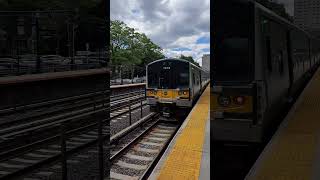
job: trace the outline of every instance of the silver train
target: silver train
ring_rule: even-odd
[[[273,127],[280,122],[279,116],[293,99],[318,67],[320,58],[320,41],[288,21],[258,3],[247,0],[232,0],[228,1],[216,3],[217,7],[215,13],[216,40],[213,52],[213,58],[211,92],[211,112],[213,139],[217,141],[226,141],[249,142],[259,143],[266,140],[268,132]],[[221,8],[223,5],[229,8]]]
[[[178,113],[177,111],[185,112],[186,109],[191,108],[196,99],[197,99],[208,83],[209,81],[209,73],[204,71],[199,67],[193,64],[188,61],[180,59],[175,59],[172,58],[168,59],[163,59],[157,60],[148,64],[146,69],[147,75],[146,74],[147,79],[146,90],[147,103],[151,106],[152,110],[162,112],[166,116],[170,116],[173,114]]]

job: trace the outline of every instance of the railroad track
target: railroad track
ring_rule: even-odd
[[[10,158],[8,158],[4,161],[0,162],[0,179],[10,179],[20,177],[24,174],[40,168],[45,165],[56,162],[61,158],[62,148],[61,141],[59,141],[60,135],[36,143],[42,143],[42,145],[32,149],[32,151],[29,147],[28,151],[21,152],[17,155]],[[66,132],[65,148],[66,152],[70,155],[76,153],[97,143],[99,139],[98,133],[98,129],[91,125],[85,128],[87,129],[90,128],[90,131],[83,131],[84,127],[70,131]],[[106,141],[109,134],[109,128],[105,125],[101,135],[102,135],[104,141]],[[157,115],[154,113],[147,115],[144,119],[143,117],[143,122]],[[53,172],[44,171],[48,174]],[[41,173],[37,175],[41,177]],[[98,151],[93,153],[98,154]],[[14,153],[14,151],[10,153]],[[45,176],[45,174],[42,175]]]
[[[50,111],[39,112],[30,117],[25,118],[27,119],[21,118],[12,121],[0,124],[0,137],[3,139],[9,139],[18,135],[27,133],[28,131],[32,131],[38,127],[44,126],[51,125],[50,123],[56,124],[56,122],[60,121],[64,121],[64,119],[83,114],[92,112],[93,111],[101,109],[106,107],[103,100],[94,101],[93,103],[91,99],[83,103],[79,102],[74,102],[72,107],[65,107],[61,106],[60,108],[56,108]],[[138,100],[140,100],[145,97],[140,94],[132,96],[132,94],[128,97],[118,96],[115,98],[120,98],[120,100],[114,100],[111,104],[110,110],[117,112],[122,109],[129,109],[128,105],[127,105],[130,101],[134,103],[132,108],[136,108],[137,104],[136,104]],[[120,115],[122,113],[117,113]]]
[[[70,116],[63,119],[57,119],[51,118],[20,125],[21,126],[5,128],[0,131],[3,132],[2,137],[1,148],[1,152],[5,152],[11,149],[16,146],[23,146],[30,141],[40,141],[43,139],[49,138],[55,134],[59,134],[59,132],[61,123],[68,122],[72,123],[75,128],[87,127],[88,124],[93,126],[97,122],[88,121],[87,118],[90,118],[95,112],[105,110],[101,108],[95,111],[88,111],[84,114],[80,114],[77,112],[73,113],[75,116]],[[129,113],[129,109],[127,106],[123,107],[120,106],[115,108],[115,109],[111,115],[109,120],[116,118],[125,114]],[[131,112],[147,105],[141,101],[137,103],[132,105],[131,106]],[[3,153],[0,152],[0,160],[1,158]],[[83,120],[75,119],[79,118]]]
[[[14,126],[18,124],[26,123],[34,121],[51,115],[64,113],[65,112],[75,111],[75,110],[88,107],[93,105],[93,102],[98,104],[105,101],[105,94],[102,92],[96,92],[69,98],[62,98],[62,99],[28,105],[19,106],[14,108],[9,108],[0,110],[0,129],[7,128],[10,126]],[[127,93],[110,97],[111,107],[121,106],[130,100],[135,100],[135,99],[143,96],[141,91],[136,91],[138,92]]]
[[[44,165],[57,161],[61,158],[62,154],[61,153],[62,147],[59,141],[55,141],[53,142],[45,142],[44,145],[34,149],[35,150],[29,150],[23,153],[20,153],[15,157],[10,158],[0,163],[0,178],[7,179],[11,179],[16,178],[23,175],[24,173],[28,173]],[[65,146],[66,153],[70,154],[75,153],[98,142],[99,137],[97,129],[93,129],[89,131],[75,135],[65,141],[66,147]],[[108,130],[104,130],[102,135],[105,139],[109,133]]]
[[[111,156],[110,179],[128,179],[133,180],[146,179],[149,175],[173,137],[178,130],[179,124],[177,123],[175,124],[161,121],[158,117],[149,123],[149,125],[145,126],[137,132],[135,137],[120,147],[116,147],[117,151],[111,152]]]
[[[61,156],[61,147],[60,142],[61,134],[59,134],[58,124],[70,120],[70,118],[61,120],[62,122],[52,122],[50,121],[44,122],[37,127],[34,122],[30,125],[30,129],[26,128],[21,130],[11,129],[11,137],[12,136],[25,133],[27,131],[31,131],[38,128],[39,129],[46,127],[51,128],[56,130],[56,133],[51,133],[52,135],[33,142],[26,145],[20,145],[19,147],[0,152],[0,178],[8,178],[15,177],[35,169],[45,164],[58,160]],[[97,128],[98,122],[91,122],[91,123],[75,128],[68,129],[66,126],[66,136],[68,137],[65,142],[66,146],[66,150],[68,153],[77,151],[98,142],[98,130]],[[141,96],[133,93],[127,93],[127,96],[118,96],[112,98],[121,100],[115,103],[110,107],[118,114],[113,114],[110,118],[102,121],[104,127],[108,127],[108,123],[111,119],[128,112],[125,108],[129,109],[124,100],[128,100],[136,104],[131,104],[131,110],[147,105],[140,100]],[[102,135],[102,136],[110,135],[109,128],[105,128]],[[96,106],[96,110],[106,111],[101,104]],[[10,134],[8,130],[4,135]],[[1,130],[5,132],[5,128]],[[134,94],[134,97],[131,95]]]

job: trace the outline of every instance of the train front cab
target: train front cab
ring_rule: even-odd
[[[255,61],[255,25],[255,7],[253,3],[238,1],[222,1],[218,3],[215,12],[216,17],[215,24],[218,27],[225,27],[216,29],[216,38],[213,60],[211,67],[212,72],[211,75],[212,82],[210,83],[211,89],[211,110],[210,114],[211,118],[212,136],[215,141],[250,142],[260,142],[262,137],[261,125],[257,120],[258,111],[256,108],[257,98],[257,84],[255,80],[255,70],[257,65]]]
[[[190,69],[189,62],[181,60],[173,59],[166,59],[162,60],[158,60],[149,64],[147,67],[147,88],[146,90],[147,104],[150,105],[152,111],[161,112],[165,114],[174,114],[178,111],[190,108],[192,105],[192,100],[193,92],[191,88],[189,83],[192,79],[192,76],[190,76]]]

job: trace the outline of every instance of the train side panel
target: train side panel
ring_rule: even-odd
[[[222,141],[262,142],[266,136],[266,132],[270,130],[272,126],[278,123],[277,116],[285,109],[288,104],[310,76],[312,71],[319,65],[319,41],[314,40],[305,32],[296,27],[291,23],[275,14],[270,10],[257,3],[249,1],[226,1],[221,3],[231,8],[220,12],[216,12],[216,26],[225,28],[217,30],[216,45],[214,50],[213,73],[214,82],[212,83],[211,110],[212,108],[211,118],[214,118],[212,125],[214,129],[213,134],[215,140]],[[251,78],[250,70],[252,64],[254,73]],[[242,105],[235,104],[239,98]],[[237,31],[232,30],[237,26]],[[251,28],[252,22],[255,22]]]

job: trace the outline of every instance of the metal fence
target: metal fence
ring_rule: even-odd
[[[0,58],[0,77],[5,76],[11,76],[27,74],[43,73],[50,72],[58,72],[74,70],[80,70],[98,68],[105,67],[107,66],[107,62],[105,58],[81,58],[75,57],[72,63],[70,58],[66,58],[60,57],[62,58],[52,58],[42,59],[40,62],[41,66],[37,66],[37,60],[32,58],[30,59],[8,58]]]
[[[146,80],[146,71],[145,67],[138,66],[132,65],[110,65],[109,67],[111,71],[110,84],[113,85],[127,84],[138,83],[144,83]]]
[[[94,35],[86,35],[91,34],[100,35],[97,26],[93,28],[95,31],[89,31],[91,24],[87,25],[90,21],[86,19],[82,19],[78,15],[76,11],[58,10],[52,11],[0,11],[0,76],[8,76],[48,72],[64,71],[82,69],[98,68],[103,66],[107,67],[107,54],[105,44],[107,43],[97,42],[91,38]],[[103,36],[101,39],[105,39]]]

